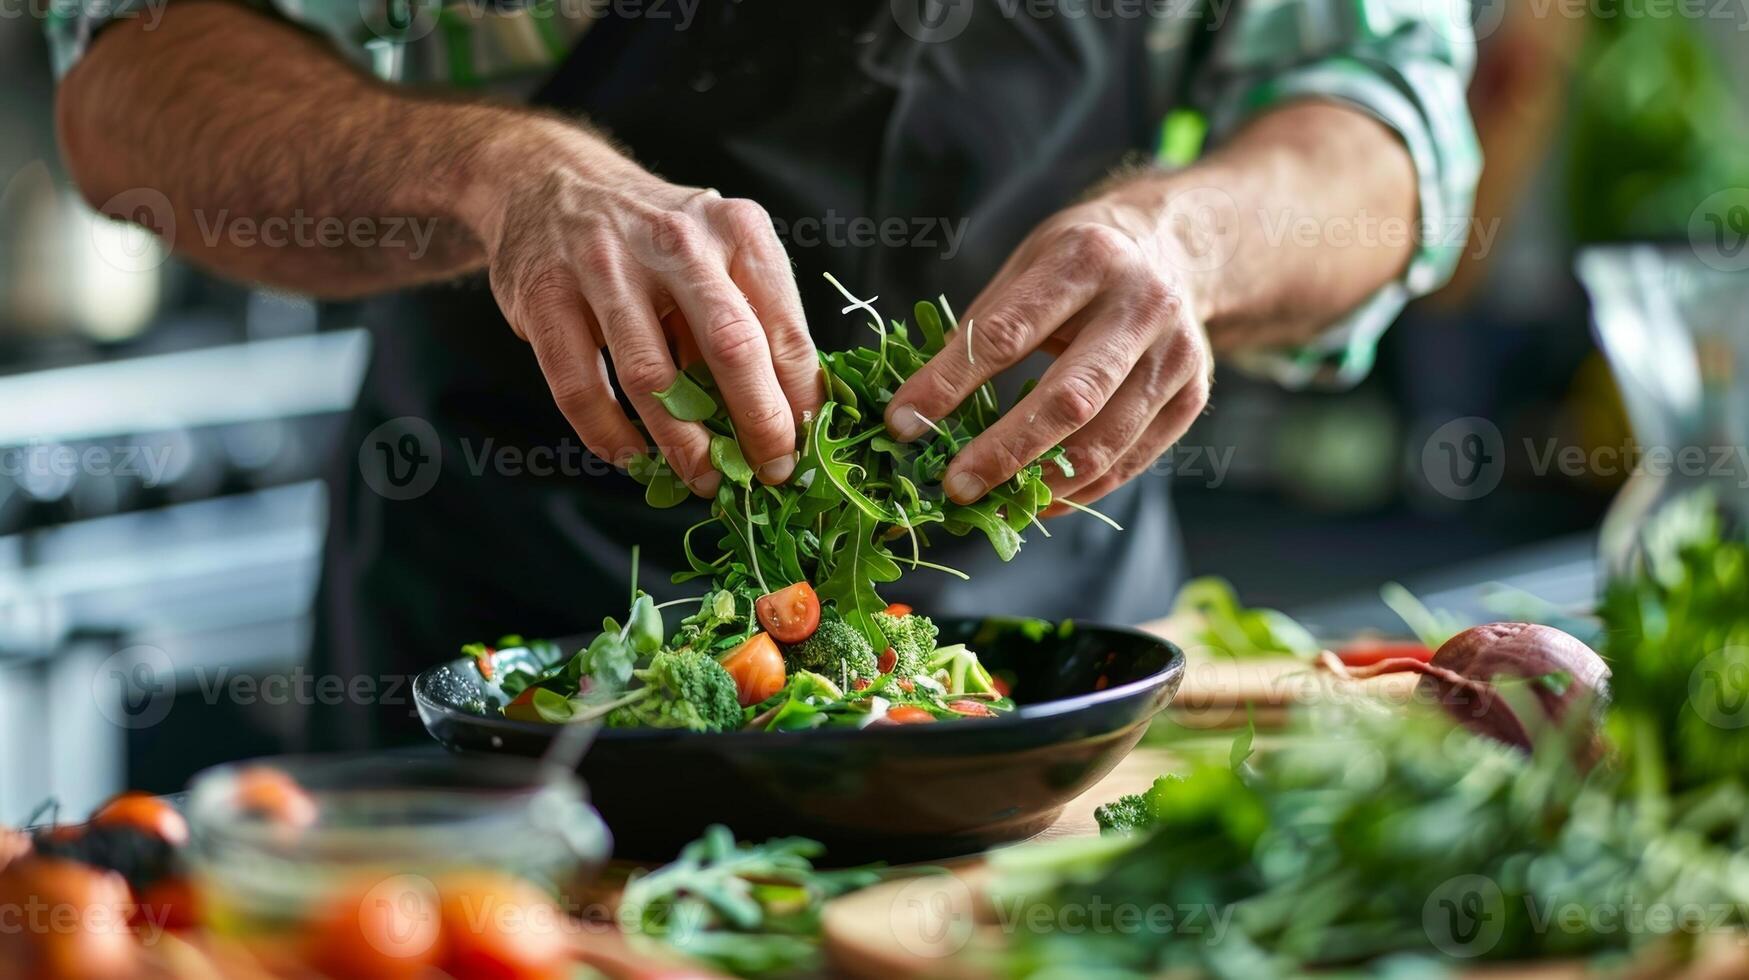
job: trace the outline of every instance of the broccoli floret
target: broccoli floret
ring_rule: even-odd
[[[739,729],[743,716],[733,678],[712,656],[698,652],[658,652],[647,667],[634,672],[643,683],[636,699],[615,709],[606,719],[610,727],[684,728],[702,733]]]
[[[872,678],[878,675],[877,658],[868,639],[858,630],[842,620],[825,620],[820,623],[813,636],[788,648],[788,659],[791,670],[808,670],[837,681],[847,678]]]
[[[1150,829],[1160,822],[1160,810],[1157,805],[1160,798],[1171,791],[1173,785],[1182,781],[1182,777],[1169,774],[1156,780],[1149,790],[1142,793],[1128,795],[1096,808],[1094,816],[1103,834],[1120,834]]]
[[[892,672],[902,677],[912,677],[926,672],[928,656],[935,650],[939,629],[928,617],[914,614],[897,617],[882,613],[875,614],[874,621],[895,652],[897,660]]]

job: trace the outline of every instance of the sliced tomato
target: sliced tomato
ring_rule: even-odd
[[[546,894],[526,880],[494,872],[466,872],[447,877],[438,881],[441,946],[440,962],[447,976],[488,980],[565,980],[572,975],[570,926],[562,911]]]
[[[924,709],[913,705],[900,705],[889,708],[885,716],[885,720],[894,724],[915,724],[930,723],[936,720],[934,716]]]
[[[1435,652],[1419,642],[1411,641],[1359,641],[1343,647],[1337,652],[1337,656],[1345,666],[1353,668],[1369,667],[1392,659],[1408,659],[1425,663],[1431,661]]]
[[[958,699],[947,702],[947,708],[959,714],[978,717],[992,717],[996,714],[989,706],[979,701],[968,699]]]
[[[877,665],[878,670],[883,674],[891,672],[896,665],[897,659],[897,655],[896,650],[890,646],[883,651],[878,660]]]
[[[852,691],[862,691],[868,689],[873,683],[867,678],[859,678],[852,680]]]
[[[739,703],[744,707],[762,702],[783,688],[786,678],[783,656],[769,633],[761,632],[745,641],[720,662],[735,681]]]
[[[1000,676],[992,676],[991,682],[997,694],[1003,697],[1007,697],[1011,695],[1011,686],[1009,682]]]
[[[128,792],[117,796],[97,811],[92,818],[92,823],[99,826],[128,826],[154,835],[175,846],[185,845],[189,837],[189,827],[182,813],[165,801],[148,793]]]
[[[530,686],[517,695],[504,709],[505,717],[514,720],[536,722],[544,721],[534,707],[533,702],[537,687]]]
[[[786,645],[800,643],[813,635],[819,626],[821,611],[819,599],[810,584],[802,581],[761,597],[755,603],[756,615],[761,625],[775,640]]]
[[[885,610],[885,614],[895,617],[901,617],[912,615],[914,611],[912,606],[902,603],[891,603]]]
[[[897,686],[903,691],[907,693],[913,693],[915,689],[915,685],[912,679],[908,678],[902,678],[897,682]]]
[[[484,649],[484,654],[476,658],[476,665],[483,679],[490,681],[494,675],[494,666],[493,659],[497,650],[489,646]]]

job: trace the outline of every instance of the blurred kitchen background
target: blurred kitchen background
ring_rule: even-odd
[[[279,750],[296,736],[296,704],[208,696],[211,685],[241,676],[293,676],[306,654],[325,511],[320,479],[338,452],[337,437],[370,349],[346,310],[216,281],[165,255],[148,235],[90,215],[59,168],[53,136],[51,75],[39,22],[15,6],[0,14],[0,454],[0,822],[19,820],[50,795],[77,813],[123,785],[167,792],[213,761]],[[1629,439],[1612,382],[1589,333],[1586,302],[1571,270],[1581,243],[1622,239],[1686,239],[1697,204],[1715,192],[1749,185],[1749,44],[1742,20],[1569,16],[1575,4],[1480,4],[1481,66],[1471,95],[1489,160],[1470,255],[1452,288],[1415,306],[1388,335],[1371,376],[1349,392],[1290,393],[1224,371],[1209,414],[1179,452],[1179,504],[1193,573],[1227,576],[1249,603],[1278,606],[1335,629],[1363,623],[1379,582],[1396,578],[1439,600],[1483,581],[1505,579],[1558,602],[1580,602],[1592,589],[1594,529],[1622,474],[1539,472],[1521,446],[1621,447]],[[1455,421],[1478,417],[1498,427],[1505,453],[1499,489],[1470,501],[1426,466],[1429,435]],[[153,696],[172,676],[176,699]]]

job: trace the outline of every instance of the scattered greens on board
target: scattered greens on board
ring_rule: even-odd
[[[821,911],[829,899],[877,883],[885,874],[878,866],[822,872],[812,864],[825,850],[817,842],[800,838],[774,839],[761,844],[738,843],[729,829],[717,824],[683,850],[677,860],[653,872],[633,875],[623,892],[621,922],[634,921],[633,935],[654,938],[685,954],[742,977],[799,975],[820,968]]]
[[[1194,623],[1196,641],[1204,647],[1234,657],[1262,657],[1288,655],[1309,659],[1316,656],[1324,646],[1302,625],[1282,612],[1273,609],[1247,607],[1241,603],[1234,587],[1222,578],[1210,576],[1193,579],[1181,587],[1172,614]],[[1434,651],[1464,626],[1447,612],[1430,610],[1404,586],[1393,582],[1381,588],[1381,600],[1401,618],[1420,642]]]
[[[1437,711],[1351,705],[1253,757],[1247,744],[1227,758],[1204,760],[1096,811],[1107,835],[1097,840],[1011,849],[996,855],[995,908],[1016,927],[1003,966],[1011,975],[1288,977],[1315,970],[1404,976],[1468,969],[1478,962],[1574,956],[1619,961],[1650,946],[1679,959],[1712,937],[1735,945],[1749,902],[1749,740],[1732,724],[1749,718],[1749,548],[1713,527],[1682,545],[1655,570],[1609,583],[1600,610],[1614,694],[1605,722],[1616,753],[1588,773],[1573,765],[1567,732],[1550,728],[1529,756],[1464,729]],[[1175,920],[1169,937],[1150,929],[1051,929],[1062,910],[1095,908],[1198,910],[1196,919]]]

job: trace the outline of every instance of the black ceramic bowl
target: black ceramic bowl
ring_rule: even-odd
[[[1002,717],[917,725],[780,733],[602,729],[578,769],[613,833],[616,858],[667,860],[711,823],[726,823],[743,840],[799,834],[823,841],[831,864],[935,859],[970,853],[1029,837],[1053,823],[1066,803],[1085,791],[1125,756],[1177,691],[1184,671],[1183,653],[1163,639],[1135,630],[1072,624],[1058,626],[994,620],[940,620],[942,643],[968,642],[992,671],[1011,679],[1018,710]],[[466,657],[421,673],[413,689],[424,724],[436,739],[453,750],[540,755],[562,728],[479,713],[479,703],[503,703]]]

